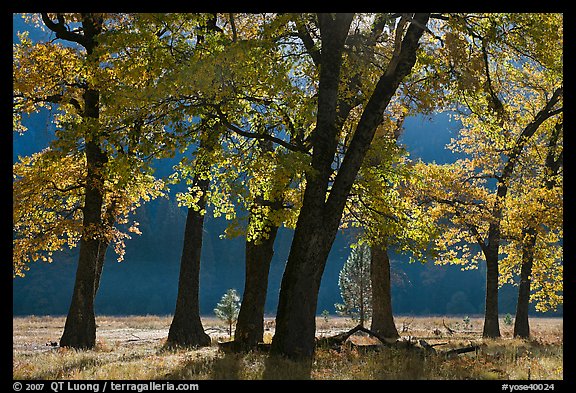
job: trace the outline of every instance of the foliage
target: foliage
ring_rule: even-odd
[[[328,323],[328,319],[330,315],[329,311],[325,309],[325,310],[322,311],[321,315],[325,323]]]
[[[450,165],[418,164],[418,170],[426,180],[421,200],[431,203],[429,211],[435,215],[442,234],[436,241],[436,247],[441,251],[437,263],[459,263],[465,268],[474,268],[495,249],[498,255],[501,284],[512,281],[520,269],[524,242],[522,232],[529,222],[537,223],[538,233],[531,300],[536,301],[539,310],[554,309],[561,301],[561,280],[535,273],[546,270],[558,278],[561,271],[561,230],[562,192],[556,186],[548,189],[542,186],[547,142],[555,129],[562,126],[562,16],[558,14],[483,14],[475,16],[457,16],[449,19],[450,29],[443,38],[446,45],[439,52],[439,58],[451,65],[446,69],[452,79],[451,108],[463,127],[448,147],[462,157]],[[551,40],[547,49],[536,43],[544,38]],[[466,63],[453,61],[455,55],[470,59]]]
[[[392,246],[398,252],[409,253],[411,260],[424,261],[426,257],[434,256],[436,252],[433,241],[439,234],[434,215],[429,212],[428,207],[419,200],[419,188],[425,179],[418,166],[413,164],[404,150],[397,146],[392,137],[377,139],[373,142],[354,185],[352,194],[347,204],[342,226],[360,227],[362,232],[360,241],[372,245]]]
[[[104,19],[105,32],[100,37],[97,45],[87,44],[83,34],[73,32],[57,34],[66,41],[32,42],[25,33],[20,35],[20,43],[14,44],[13,81],[13,99],[14,131],[24,132],[26,128],[21,125],[22,116],[49,108],[56,136],[47,150],[29,157],[20,157],[14,168],[13,196],[17,201],[14,205],[14,275],[23,275],[28,263],[40,259],[50,261],[54,252],[77,244],[80,237],[98,238],[112,243],[121,261],[124,254],[124,241],[130,238],[129,232],[139,233],[136,221],[125,227],[128,222],[128,215],[144,202],[163,194],[164,183],[152,177],[151,158],[170,154],[170,138],[152,112],[147,111],[150,101],[138,101],[129,105],[122,99],[125,92],[131,88],[134,80],[130,64],[139,59],[120,55],[128,43],[107,40],[117,28],[128,28],[128,15],[113,15],[46,14],[29,16],[33,21],[43,20],[45,25],[55,29],[83,23],[83,29],[94,20]],[[98,187],[103,196],[101,215],[97,222],[88,227],[83,223],[84,197],[86,187]],[[94,141],[101,155],[101,165],[90,177],[85,146]],[[139,81],[144,85],[152,83],[153,75],[148,78],[140,76]],[[98,102],[89,104],[84,101],[95,98]],[[87,114],[95,108],[97,113]]]
[[[29,268],[29,262],[37,261],[52,262],[54,253],[65,248],[71,249],[76,246],[83,231],[91,231],[92,236],[107,238],[114,246],[120,262],[123,258],[125,250],[124,241],[130,238],[130,233],[139,234],[138,222],[129,218],[141,204],[164,194],[164,183],[148,174],[137,171],[130,175],[132,179],[128,183],[119,176],[110,177],[105,183],[107,195],[103,208],[106,216],[114,216],[114,222],[107,222],[102,228],[82,228],[82,211],[86,173],[84,154],[62,156],[50,148],[29,157],[21,157],[13,167],[13,226],[14,230],[13,247],[13,276],[23,276]]]
[[[342,268],[339,275],[339,281],[340,293],[344,303],[340,304],[335,304],[336,311],[339,315],[348,316],[362,324],[370,318],[372,310],[372,296],[370,276],[370,262],[371,258],[369,246],[362,244],[352,249],[350,254]]]
[[[222,297],[220,301],[216,306],[214,312],[218,318],[226,322],[229,326],[229,336],[232,337],[232,328],[233,324],[237,321],[238,314],[240,309],[240,297],[235,289],[229,289]]]
[[[464,327],[465,329],[469,329],[471,326],[471,324],[469,316],[465,316],[463,319]]]
[[[309,160],[304,147],[294,148],[292,140],[296,131],[309,129],[312,125],[310,116],[312,109],[304,83],[295,84],[293,73],[301,73],[303,64],[295,64],[300,61],[286,54],[285,31],[288,16],[269,14],[200,14],[189,18],[203,27],[199,45],[186,38],[190,25],[182,25],[171,39],[176,39],[179,45],[177,61],[166,59],[174,67],[159,77],[153,89],[134,91],[133,100],[154,96],[174,109],[171,118],[181,119],[177,126],[186,129],[187,138],[182,151],[184,155],[171,177],[170,182],[185,182],[192,187],[176,196],[180,205],[195,208],[199,195],[193,184],[195,175],[209,181],[210,187],[205,196],[215,217],[225,217],[230,223],[224,235],[230,237],[246,234],[249,240],[266,237],[270,226],[295,225],[301,193],[298,178],[302,177]],[[171,16],[157,15],[153,18],[167,27],[172,25]],[[170,89],[158,89],[164,85]],[[251,212],[249,220],[246,211]]]

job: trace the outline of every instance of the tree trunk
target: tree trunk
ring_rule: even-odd
[[[95,298],[99,288],[102,273],[105,260],[106,254],[110,241],[104,238],[100,240],[98,252],[98,256],[96,264],[95,286],[94,293],[94,298]],[[107,229],[112,229],[116,218],[115,210],[116,208],[116,203],[112,202],[107,208],[104,218],[104,224]]]
[[[530,331],[528,313],[529,315],[529,305],[531,278],[532,267],[533,265],[534,250],[536,243],[536,232],[533,228],[523,231],[524,238],[526,242],[523,247],[519,289],[515,319],[513,336],[528,339],[530,336]]]
[[[205,209],[206,201],[203,195],[198,202],[199,211],[192,208],[188,209],[181,260],[176,308],[167,339],[167,347],[188,347],[209,346],[211,342],[210,336],[205,333],[201,322],[199,306],[199,283],[201,252],[202,245],[204,216],[201,211]],[[194,183],[205,196],[210,180],[199,179],[196,175]]]
[[[315,321],[318,293],[323,272],[327,258],[337,230],[321,225],[323,221],[318,217],[318,213],[304,210],[300,213],[289,256],[282,279],[279,300],[276,317],[276,329],[271,348],[271,353],[286,356],[294,360],[301,360],[311,362],[315,347]]]
[[[79,349],[94,348],[96,339],[96,329],[94,307],[94,299],[97,286],[96,281],[99,276],[98,269],[98,262],[102,251],[100,247],[102,240],[88,230],[101,227],[101,212],[103,201],[103,179],[101,170],[106,160],[106,156],[95,142],[86,142],[86,152],[88,171],[85,189],[85,200],[83,210],[83,225],[84,231],[80,240],[80,250],[73,295],[60,343],[60,347],[70,347]]]
[[[60,347],[69,347],[79,349],[90,349],[95,346],[96,338],[96,328],[94,308],[95,276],[95,266],[93,262],[97,258],[98,248],[98,241],[94,239],[80,240],[80,252],[75,281],[73,296],[67,316],[63,333],[60,342]]]
[[[487,270],[486,275],[485,314],[483,333],[483,338],[496,338],[501,337],[499,326],[498,300],[499,270],[499,255],[501,235],[501,223],[503,208],[503,202],[507,195],[508,188],[504,180],[507,180],[511,174],[514,166],[513,162],[508,161],[504,168],[502,177],[499,180],[497,190],[497,198],[492,210],[492,220],[489,225],[488,234],[488,244],[482,249],[485,257]]]
[[[287,264],[282,279],[276,319],[276,331],[271,347],[271,353],[285,356],[297,360],[305,360],[310,366],[315,346],[315,318],[319,286],[327,257],[338,228],[325,220],[334,221],[334,215],[339,220],[342,213],[337,211],[329,212],[331,218],[324,214],[327,188],[334,154],[337,147],[337,106],[343,48],[353,16],[349,14],[318,14],[318,20],[322,38],[320,59],[321,63],[319,78],[317,123],[314,138],[312,165],[316,173],[307,175],[307,182]]]
[[[98,128],[89,128],[89,133],[85,137],[85,149],[87,170],[83,211],[83,230],[80,241],[80,250],[73,294],[64,329],[60,342],[60,346],[81,349],[93,348],[95,346],[96,330],[94,307],[94,299],[98,285],[101,269],[99,265],[99,258],[103,252],[102,247],[103,238],[100,234],[92,232],[102,230],[102,210],[104,198],[104,178],[103,169],[108,160],[106,153],[101,150],[99,145]],[[56,25],[43,13],[43,20],[48,27],[55,32],[58,38],[74,41],[85,47],[88,64],[93,61],[91,57],[97,45],[96,36],[100,34],[103,22],[102,17],[92,14],[83,14],[82,24],[83,34],[79,35],[68,31],[60,20]],[[100,95],[99,91],[93,88],[86,88],[83,93],[84,109],[82,115],[83,121],[98,121],[100,108],[99,103]]]
[[[483,338],[497,338],[501,336],[499,327],[498,300],[498,254],[490,258],[486,258],[486,264],[487,268],[486,281],[485,316],[483,331]]]
[[[101,277],[105,260],[107,249],[108,249],[109,241],[105,240],[101,240],[98,246],[98,256],[96,264],[95,280],[94,289],[94,297],[95,299],[99,288],[100,284]]]
[[[353,15],[342,14],[318,16],[320,29],[321,41],[317,121],[313,137],[313,153],[311,165],[315,173],[308,173],[303,202],[281,285],[276,322],[276,332],[271,347],[271,354],[284,356],[305,362],[311,366],[315,345],[315,319],[318,291],[328,255],[336,235],[347,197],[374,135],[376,128],[381,122],[383,113],[400,82],[411,70],[415,63],[418,43],[428,19],[429,14],[415,14],[414,19],[418,23],[411,23],[404,36],[399,54],[376,85],[373,93],[366,105],[346,154],[327,198],[328,187],[338,140],[339,122],[337,114],[338,90],[343,47]]]
[[[268,280],[270,266],[274,251],[273,247],[278,229],[278,227],[273,225],[268,225],[268,238],[260,238],[256,243],[254,240],[246,242],[245,251],[245,259],[246,263],[244,292],[236,326],[234,341],[238,343],[241,348],[252,349],[257,347],[258,343],[263,341],[264,327],[264,310],[267,292]]]
[[[392,307],[391,288],[390,262],[386,247],[379,245],[371,247],[371,260],[370,273],[372,292],[372,317],[370,330],[377,333],[382,337],[395,339],[399,337],[394,321]]]

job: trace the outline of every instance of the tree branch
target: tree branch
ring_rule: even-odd
[[[563,95],[563,87],[558,87],[554,92],[551,98],[546,103],[542,109],[537,113],[533,121],[528,124],[521,132],[516,141],[502,171],[501,180],[506,181],[511,176],[517,160],[527,142],[535,133],[543,122],[555,115],[560,113],[563,111],[563,107],[553,109]]]
[[[218,117],[217,115],[218,120],[222,122],[228,129],[242,136],[249,138],[253,138],[267,140],[282,146],[289,150],[297,152],[302,152],[307,154],[311,154],[308,150],[300,146],[297,146],[268,134],[262,133],[256,133],[242,130],[242,129],[228,121],[225,114],[221,110],[217,105],[210,105],[217,110]]]
[[[317,68],[320,64],[320,50],[315,44],[309,32],[304,23],[299,19],[295,21],[297,29],[297,35],[301,40],[308,53],[311,57]]]
[[[54,181],[53,180],[49,180],[50,184],[52,184],[52,189],[56,190],[60,192],[68,192],[77,189],[83,188],[84,186],[84,184],[78,184],[72,185],[62,188],[58,187]]]
[[[384,73],[378,81],[373,92],[366,105],[357,126],[345,158],[335,180],[326,204],[326,210],[340,210],[344,204],[348,193],[355,179],[367,151],[372,141],[377,127],[382,121],[382,115],[396,91],[401,81],[411,72],[416,60],[416,56],[419,46],[419,42],[424,30],[419,26],[427,23],[430,14],[415,14],[413,18],[420,23],[411,23],[406,32],[401,44],[397,63],[389,65],[394,71]]]
[[[79,101],[73,98],[70,98],[64,99],[63,94],[54,94],[49,96],[43,97],[33,98],[32,101],[36,103],[41,102],[55,103],[56,104],[69,103],[75,107],[78,111],[82,113],[83,109]]]
[[[388,213],[380,211],[381,210],[376,209],[369,205],[369,203],[365,202],[362,198],[360,194],[357,195],[358,201],[367,209],[372,212],[378,215],[386,218],[398,223],[400,222],[400,219],[397,217]]]
[[[56,13],[57,17],[58,23],[55,23],[48,15],[48,13],[41,13],[41,16],[44,23],[49,29],[56,33],[56,37],[62,39],[74,42],[86,47],[88,43],[84,35],[74,33],[68,30],[65,24],[64,16],[60,13]]]

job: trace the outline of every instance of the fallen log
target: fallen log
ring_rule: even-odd
[[[368,334],[376,338],[385,346],[390,346],[392,343],[384,337],[368,329],[361,325],[358,325],[346,332],[341,333],[334,336],[323,337],[316,339],[316,347],[335,349],[339,349],[348,339],[352,335],[360,331]]]
[[[361,325],[358,325],[350,330],[333,336],[325,337],[321,337],[316,339],[316,347],[328,348],[335,349],[343,344],[349,337],[355,333],[360,329]]]
[[[222,352],[227,353],[246,353],[252,351],[269,352],[271,344],[262,342],[259,343],[255,346],[249,346],[239,342],[233,341],[227,341],[225,342],[218,342],[218,347]]]
[[[480,345],[470,345],[470,346],[459,348],[452,349],[444,352],[443,353],[447,358],[454,357],[460,354],[477,351],[480,347]]]
[[[381,344],[364,344],[366,345],[356,344],[351,341],[345,342],[345,346],[355,350],[360,353],[367,353],[373,351],[379,351],[386,347],[385,346]]]
[[[447,342],[431,344],[422,339],[421,338],[418,342],[420,346],[429,352],[435,353],[437,352],[435,348],[434,347],[448,344]]]
[[[472,345],[465,347],[452,349],[445,351],[437,351],[434,347],[449,344],[445,342],[431,344],[422,339],[415,341],[410,337],[407,339],[388,339],[368,329],[361,325],[358,325],[348,331],[333,336],[316,338],[316,348],[328,348],[340,351],[345,344],[349,348],[353,348],[363,353],[371,351],[378,351],[384,348],[393,348],[420,351],[422,355],[431,354],[436,354],[443,355],[447,358],[455,357],[460,354],[476,351],[480,348],[480,345]],[[242,343],[234,341],[227,341],[225,342],[218,342],[218,349],[225,353],[245,353],[250,351],[269,352],[272,344],[260,342],[255,346],[247,346]],[[347,340],[356,332],[363,332],[379,340],[381,344],[359,345]]]
[[[350,348],[354,348],[362,352],[380,350],[385,347],[403,349],[420,350],[423,355],[428,354],[440,354],[446,356],[447,358],[478,350],[481,346],[477,345],[471,345],[466,347],[453,349],[445,351],[437,351],[435,347],[449,344],[446,342],[431,344],[422,339],[413,341],[411,336],[407,339],[391,341],[368,329],[360,325],[358,325],[348,331],[329,337],[323,337],[316,339],[316,347],[333,349],[339,351],[345,343]],[[355,344],[347,340],[355,333],[360,331],[366,333],[378,339],[381,344],[363,345]]]

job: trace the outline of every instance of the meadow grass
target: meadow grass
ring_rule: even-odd
[[[341,350],[317,349],[309,375],[305,366],[288,360],[272,358],[263,353],[225,354],[218,350],[216,342],[229,340],[225,327],[213,319],[206,319],[202,322],[213,338],[213,345],[205,348],[168,350],[163,347],[171,318],[154,316],[122,317],[98,317],[97,345],[95,349],[81,351],[44,345],[58,339],[63,327],[64,319],[59,317],[13,317],[14,338],[13,347],[13,379],[72,379],[153,380],[262,379],[266,377],[274,379],[355,380],[399,380],[409,379],[438,380],[487,379],[514,380],[563,380],[563,336],[561,319],[533,319],[532,324],[533,339],[527,340],[514,339],[508,326],[501,326],[503,338],[495,340],[480,339],[481,319],[472,319],[472,328],[452,335],[447,334],[446,329],[438,335],[437,331],[445,324],[456,330],[459,318],[419,317],[413,319],[408,331],[401,333],[404,337],[425,338],[428,342],[442,344],[436,347],[440,354],[425,354],[411,349],[383,348],[378,351],[362,352],[355,347],[345,346]],[[317,325],[324,335],[349,329],[354,324],[339,317],[327,322],[323,320]],[[440,352],[472,343],[481,345],[478,351],[447,358]],[[371,337],[353,336],[351,340],[360,345],[375,343]],[[273,331],[266,331],[264,341],[271,342]],[[403,317],[396,319],[400,331]]]

